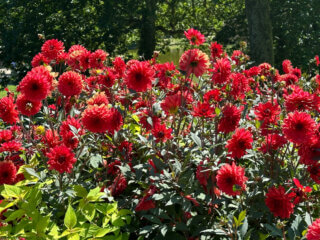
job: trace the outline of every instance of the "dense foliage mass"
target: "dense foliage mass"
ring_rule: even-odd
[[[300,68],[295,68],[289,60],[284,60],[280,71],[266,63],[248,68],[249,55],[244,54],[244,49],[234,51],[230,57],[219,43],[210,43],[210,49],[198,49],[207,39],[196,29],[190,29],[184,33],[191,46],[181,56],[178,67],[169,62],[161,64],[157,63],[157,54],[149,61],[132,60],[125,62],[121,57],[109,58],[108,53],[100,49],[91,52],[81,45],[73,45],[67,51],[63,42],[53,39],[46,41],[32,61],[32,68],[20,82],[17,89],[18,95],[8,91],[8,95],[0,100],[0,115],[1,121],[0,142],[1,160],[0,164],[1,216],[0,236],[31,239],[209,239],[320,239],[319,204],[320,163],[319,142],[320,81],[319,70],[320,59],[316,56],[309,67],[314,70],[312,75],[302,74]]]

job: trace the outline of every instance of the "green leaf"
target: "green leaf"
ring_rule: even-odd
[[[37,177],[35,178],[41,179],[40,175],[32,168],[24,168],[26,172],[32,176]]]
[[[199,137],[195,134],[191,132],[190,135],[191,133],[191,137],[194,142],[199,146],[197,147],[199,147],[203,146],[201,145],[201,141]]]
[[[74,210],[71,205],[69,205],[64,219],[64,224],[68,229],[72,229],[77,223],[77,217]]]
[[[21,209],[19,209],[13,212],[7,217],[5,221],[8,222],[15,220],[18,218],[21,218],[25,213],[25,211]]]
[[[16,198],[20,198],[21,196],[22,191],[19,187],[12,185],[6,185],[5,183],[4,188],[4,193],[1,194],[4,196],[4,194],[8,197]]]
[[[83,198],[87,196],[88,194],[87,190],[83,187],[80,185],[75,185],[74,188],[74,190],[76,194],[76,196],[80,197],[84,197]]]
[[[89,203],[88,204],[87,203],[83,209],[82,208],[82,213],[83,213],[87,220],[91,222],[94,219],[96,211],[94,205]]]
[[[99,164],[101,164],[103,160],[101,155],[97,154],[91,156],[89,161],[92,167],[94,168],[98,168],[99,166]]]
[[[68,235],[67,239],[70,240],[80,240],[80,237],[78,233],[73,233],[69,235]]]
[[[50,216],[46,216],[44,217],[40,217],[40,218],[37,224],[36,229],[37,233],[45,233],[50,220]]]

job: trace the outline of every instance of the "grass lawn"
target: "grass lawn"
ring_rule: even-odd
[[[9,85],[6,87],[10,90],[8,91],[15,92],[16,92],[16,86],[14,85]],[[0,91],[0,98],[2,98],[6,96],[7,96],[7,92],[5,90],[1,90],[3,91]]]

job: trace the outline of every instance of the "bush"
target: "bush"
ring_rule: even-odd
[[[3,200],[0,210],[8,209],[3,215],[3,222],[11,222],[0,230],[11,237],[64,236],[73,239],[127,239],[130,232],[130,239],[279,239],[312,238],[318,232],[317,221],[311,222],[319,216],[318,185],[320,181],[319,144],[319,75],[314,76],[303,74],[286,59],[283,63],[283,74],[267,63],[249,68],[249,58],[245,53],[245,44],[241,43],[242,50],[234,51],[230,57],[218,43],[210,43],[210,58],[206,53],[205,39],[199,31],[189,30],[186,34],[191,46],[180,58],[178,70],[172,63],[157,64],[157,54],[149,61],[130,60],[126,63],[119,57],[111,60],[103,49],[90,52],[82,45],[75,45],[65,52],[63,43],[54,39],[46,41],[32,62],[33,68],[19,83],[17,97],[9,91],[8,96],[0,100],[0,117],[3,121],[0,135],[2,159],[0,169],[0,178]],[[319,62],[316,57],[309,67],[317,74]],[[122,209],[128,209],[134,213],[131,220],[129,212]],[[21,232],[21,221],[26,224]],[[119,212],[114,202],[118,201]]]

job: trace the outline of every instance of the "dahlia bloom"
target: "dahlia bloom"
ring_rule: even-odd
[[[210,103],[215,102],[219,102],[221,99],[220,94],[220,90],[218,89],[215,89],[211,90],[205,93],[203,97],[204,102]]]
[[[320,163],[315,163],[315,164],[308,166],[307,170],[309,173],[312,180],[316,182],[314,183],[320,184]]]
[[[215,62],[214,67],[212,71],[212,80],[214,84],[225,84],[227,81],[231,72],[231,66],[230,61],[226,58],[221,58],[223,59],[219,59]]]
[[[302,144],[301,145],[299,148],[298,154],[300,157],[300,163],[307,165],[312,165],[316,163],[320,160],[320,150],[319,152],[320,145],[320,141],[316,138],[314,138],[310,143]]]
[[[53,148],[52,147],[48,153],[47,153],[49,169],[51,170],[55,170],[61,173],[67,172],[70,173],[76,160],[75,156],[71,149],[63,145],[61,146],[57,146]]]
[[[264,153],[265,153],[269,152],[274,151],[280,148],[285,144],[287,143],[287,141],[284,137],[279,135],[280,134],[268,134],[265,138],[265,139],[260,148],[258,149],[261,151]]]
[[[6,142],[11,140],[13,137],[12,131],[10,130],[1,130],[0,133],[0,143]]]
[[[293,193],[295,194],[295,198],[293,202],[294,204],[298,204],[302,202],[307,199],[307,193],[308,193],[312,192],[312,188],[308,186],[303,186],[298,179],[294,178],[293,177],[293,181],[296,187],[292,189]]]
[[[61,123],[60,130],[60,135],[63,135],[71,131],[70,125],[71,126],[78,130],[78,134],[81,135],[85,134],[84,133],[84,129],[83,131],[82,126],[79,120],[75,118],[68,116],[67,120],[66,120]]]
[[[15,183],[16,175],[16,166],[10,161],[1,161],[0,164],[0,185],[7,184],[13,184]]]
[[[248,78],[246,78],[243,74],[239,73],[233,73],[229,75],[228,81],[232,83],[231,91],[230,93],[234,98],[235,100],[239,98],[239,99],[243,99],[245,96],[245,94],[251,90],[249,84]]]
[[[288,112],[299,111],[309,111],[317,108],[316,104],[317,105],[315,101],[314,96],[308,92],[301,90],[303,89],[297,88],[292,92],[292,94],[286,96],[285,99],[285,106]]]
[[[103,104],[107,106],[109,103],[108,99],[104,92],[99,92],[101,93],[96,93],[94,96],[87,100],[87,104],[90,105],[97,105],[99,106]]]
[[[211,52],[210,57],[211,61],[215,61],[218,58],[222,57],[223,53],[223,47],[222,45],[217,43],[218,42],[213,42],[215,43],[211,43],[210,48],[210,54]]]
[[[153,136],[156,138],[156,142],[166,142],[167,140],[172,138],[172,134],[171,136],[172,129],[171,128],[167,129],[165,124],[154,124],[152,131]]]
[[[89,58],[90,67],[93,68],[102,68],[104,67],[104,63],[108,55],[106,52],[100,49],[97,49],[95,52],[91,53],[91,54]]]
[[[16,105],[14,104],[12,96],[8,96],[0,99],[0,117],[5,123],[10,124],[15,124],[18,120],[18,112],[16,109]]]
[[[185,35],[191,45],[200,45],[204,43],[205,41],[205,39],[204,35],[201,34],[200,31],[197,30],[192,28],[190,29],[189,30],[184,32]]]
[[[273,187],[269,188],[268,192],[266,195],[265,203],[267,207],[268,207],[270,211],[275,217],[279,217],[282,219],[289,218],[292,213],[294,212],[294,204],[292,203],[292,199],[294,196],[294,194],[286,193],[284,187],[282,186],[277,187],[277,188],[273,186]]]
[[[247,149],[251,149],[252,147],[252,141],[253,143],[252,134],[247,130],[242,128],[238,128],[232,136],[233,137],[229,140],[228,141],[226,147],[227,148],[229,153],[231,153],[231,157],[236,158],[240,158],[244,155],[245,155]]]
[[[228,133],[233,131],[238,127],[241,116],[242,109],[240,108],[239,110],[237,107],[230,104],[228,104],[224,106],[222,110],[222,116],[220,120],[219,119],[218,130],[220,132]]]
[[[182,71],[185,71],[187,76],[193,74],[197,77],[201,76],[208,70],[209,66],[209,59],[207,55],[200,50],[198,49],[190,49],[183,53],[179,61],[179,66]]]
[[[112,184],[109,188],[110,191],[112,196],[115,197],[121,194],[127,187],[127,182],[125,177],[121,174],[119,174],[114,180]]]
[[[77,73],[72,71],[66,71],[68,72],[64,72],[59,78],[58,85],[58,90],[65,96],[73,96],[78,95],[81,93],[82,89],[82,80],[81,76]]]
[[[23,150],[23,148],[21,142],[15,141],[16,140],[12,140],[7,142],[2,143],[0,149],[0,153],[5,152],[18,152],[22,150]]]
[[[56,59],[58,55],[62,52],[64,52],[64,46],[63,42],[59,41],[56,39],[50,39],[52,40],[48,40],[42,45],[41,50],[43,55],[50,60],[52,60]]]
[[[312,221],[312,224],[308,226],[308,230],[306,236],[307,240],[319,240],[320,238],[320,218],[316,219],[313,223]]]
[[[177,113],[179,108],[181,105],[182,98],[180,93],[177,93],[173,95],[167,95],[165,99],[160,103],[161,107],[168,115],[171,114],[175,114]]]
[[[287,59],[283,61],[282,64],[283,69],[284,73],[285,73],[287,74],[291,72],[293,68],[292,64],[290,60]]]
[[[296,112],[291,113],[290,112],[285,120],[284,118],[283,125],[283,132],[286,138],[290,141],[296,144],[303,144],[310,143],[315,133],[316,125],[315,121],[314,121],[308,113],[294,111]]]
[[[122,117],[120,113],[115,109],[114,108],[110,109],[107,106],[103,105],[97,106],[99,105],[92,105],[94,106],[89,106],[82,114],[82,122],[85,128],[92,132],[97,133],[103,133],[107,131],[113,135],[114,131],[118,131],[123,123]]]
[[[105,73],[98,76],[98,83],[104,87],[109,88],[110,88],[114,85],[116,77],[113,73],[110,68],[108,68]]]
[[[37,101],[31,101],[24,97],[26,96],[23,95],[19,95],[17,98],[16,102],[17,108],[22,115],[31,116],[37,114],[40,110],[42,105],[41,102]]]
[[[192,115],[196,117],[202,117],[211,118],[215,117],[214,108],[208,103],[204,103],[198,102],[196,106],[193,107],[193,110]]]
[[[137,92],[144,92],[151,88],[152,87],[152,83],[154,79],[155,72],[147,62],[137,62],[133,64],[127,70],[125,75],[124,77],[124,81],[128,87],[128,88],[133,90]]]
[[[254,112],[257,118],[257,120],[261,121],[274,123],[279,119],[279,115],[281,111],[281,109],[279,105],[276,101],[273,103],[270,101],[269,101],[265,103],[260,103],[256,108],[255,106]]]
[[[240,195],[242,190],[243,191],[244,191],[246,187],[246,183],[248,179],[249,178],[245,177],[245,173],[244,169],[240,166],[236,166],[234,162],[233,161],[232,165],[226,164],[224,165],[218,170],[216,178],[217,180],[217,185],[221,191],[229,195],[233,196]]]
[[[22,80],[19,84],[17,90],[21,92],[28,100],[34,101],[38,101],[38,102],[44,99],[48,96],[51,86],[47,79],[48,78],[44,75],[39,73],[36,73],[31,71],[27,73],[27,74]]]
[[[41,53],[38,53],[38,54],[34,56],[31,63],[32,67],[35,67],[46,64],[46,65],[49,64],[49,60]]]
[[[283,81],[287,84],[285,85],[288,86],[296,83],[300,80],[299,79],[295,74],[291,73],[287,74],[281,75],[279,80],[282,81]]]
[[[156,76],[159,80],[157,86],[159,86],[163,89],[171,88],[172,86],[171,80],[173,76],[177,73],[178,73],[174,64],[172,63],[174,62],[168,63],[170,62],[168,62],[161,64],[157,64],[155,65],[156,71]]]
[[[126,65],[124,61],[121,57],[116,57],[112,63],[113,63],[114,68],[116,72],[117,78],[122,78],[124,74],[126,67]]]

